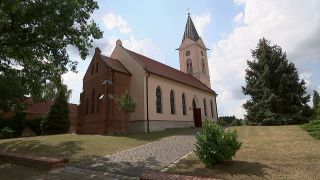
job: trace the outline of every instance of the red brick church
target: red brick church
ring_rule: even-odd
[[[207,55],[207,49],[202,39],[198,34],[189,14],[186,25],[181,45],[178,47],[179,52],[180,70],[171,67],[125,48],[120,40],[116,41],[116,46],[110,57],[102,55],[100,49],[97,47],[94,55],[83,79],[83,91],[80,95],[80,103],[78,107],[78,120],[76,124],[76,132],[80,134],[104,134],[122,131],[139,132],[146,132],[163,130],[167,128],[176,128],[201,126],[202,122],[206,119],[213,121],[217,121],[217,111],[216,98],[217,94],[211,88],[210,78]],[[120,110],[116,99],[127,89],[136,102],[136,108],[135,112],[131,113],[128,121],[125,121],[123,130],[123,120],[125,120],[125,114]]]

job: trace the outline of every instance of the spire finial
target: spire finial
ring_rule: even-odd
[[[190,8],[187,8],[188,14],[189,17],[190,15]]]

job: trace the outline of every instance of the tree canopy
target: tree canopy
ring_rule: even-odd
[[[250,99],[243,105],[247,112],[246,119],[257,124],[283,124],[302,123],[306,121],[306,116],[310,116],[310,107],[306,104],[310,100],[310,96],[306,94],[305,80],[299,80],[299,76],[294,64],[288,61],[285,52],[283,52],[281,47],[277,45],[271,45],[269,41],[264,38],[260,39],[256,49],[252,50],[252,61],[247,61],[248,67],[246,70],[246,85],[242,89],[244,94],[250,96]]]
[[[69,57],[67,50],[68,46],[75,46],[79,51],[81,58],[85,59],[88,54],[88,48],[92,47],[93,40],[101,38],[102,34],[94,21],[90,17],[94,10],[98,8],[98,4],[93,0],[3,0],[0,4],[0,81],[0,110],[8,110],[16,107],[26,95],[33,95],[33,97],[41,97],[42,91],[42,86],[48,80],[59,83],[62,74],[70,70],[76,72],[77,62]]]

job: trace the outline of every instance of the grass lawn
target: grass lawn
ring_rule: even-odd
[[[320,179],[320,141],[312,137],[305,131],[298,126],[242,126],[235,128],[238,130],[239,140],[243,143],[235,158],[232,161],[217,165],[211,169],[205,168],[205,167],[194,154],[180,161],[176,166],[168,171],[172,173],[203,176],[206,177],[212,177],[226,179],[259,179],[263,178],[270,179]]]
[[[194,132],[196,128],[186,128],[184,129],[169,129],[165,131],[158,132],[123,135],[114,136],[92,135],[79,135],[69,134],[23,138],[0,140],[0,151],[4,151],[17,152],[25,154],[44,155],[44,156],[61,157],[69,158],[71,163],[75,163],[81,160],[103,156],[127,149],[133,147],[145,144],[166,137],[179,134],[188,134]],[[1,161],[0,162],[0,179],[8,180],[23,179],[27,177],[31,179],[43,179],[43,177],[49,171]]]
[[[124,135],[111,136],[97,135],[81,135],[69,134],[46,136],[41,136],[25,138],[18,138],[14,139],[0,140],[0,151],[4,151],[17,152],[25,154],[43,155],[45,156],[60,157],[69,158],[71,163],[74,163],[81,160],[103,156],[127,149],[133,147],[148,143],[152,141],[160,139],[164,137],[180,134],[188,133],[194,131],[194,128],[187,128],[183,129],[169,129],[165,131],[148,133],[144,133]]]

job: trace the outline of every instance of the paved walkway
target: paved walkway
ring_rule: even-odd
[[[80,163],[71,167],[67,167],[61,170],[50,172],[48,179],[71,179],[77,178],[84,179],[131,179],[135,179],[141,175],[143,171],[150,170],[159,170],[168,166],[190,152],[194,149],[195,138],[194,133],[190,135],[179,135],[170,137],[144,145],[103,157]]]

